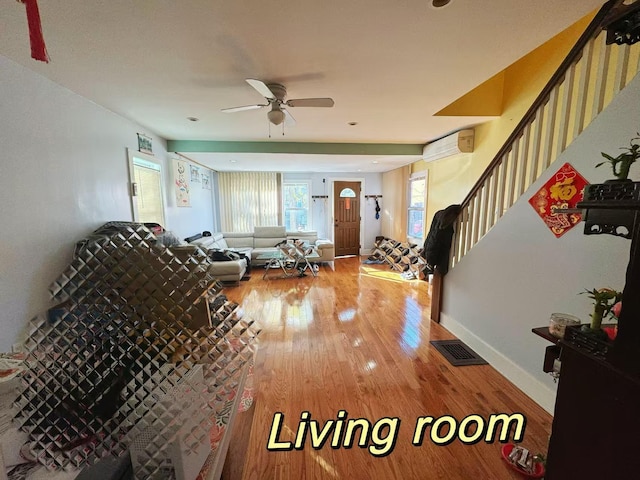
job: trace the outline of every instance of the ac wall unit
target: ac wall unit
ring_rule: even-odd
[[[423,149],[423,153],[422,157],[424,161],[428,162],[437,160],[443,158],[461,153],[469,153],[473,152],[474,142],[474,129],[464,129],[425,145]]]

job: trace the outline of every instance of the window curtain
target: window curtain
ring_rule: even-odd
[[[407,165],[382,174],[382,208],[381,235],[400,241],[404,241],[407,236],[407,227],[408,185],[410,176],[411,166]]]
[[[280,224],[279,220],[281,189],[281,175],[273,172],[218,172],[218,179],[220,202],[221,228],[226,232],[253,232],[254,226],[274,226]]]

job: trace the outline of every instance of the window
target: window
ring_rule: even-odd
[[[421,240],[425,238],[425,228],[424,224],[425,218],[426,188],[426,171],[421,173],[412,175],[409,181],[409,189],[407,235],[410,239]]]
[[[133,220],[137,222],[150,223],[157,223],[166,228],[164,213],[163,191],[162,178],[162,168],[156,159],[144,154],[129,150],[130,173],[133,193],[132,200]]]
[[[356,196],[355,192],[352,189],[348,188],[344,188],[340,193],[340,197],[343,198],[355,198]]]
[[[310,182],[306,181],[299,181],[295,182],[285,182],[283,185],[283,196],[284,224],[287,231],[299,231],[310,230],[312,227],[310,205]]]
[[[252,232],[255,226],[270,226],[279,224],[279,211],[281,186],[280,174],[273,172],[217,172],[220,201],[221,229],[225,232]]]
[[[344,188],[340,193],[340,197],[345,199],[344,207],[346,210],[350,210],[351,206],[351,198],[355,198],[356,197],[356,193],[350,188]]]

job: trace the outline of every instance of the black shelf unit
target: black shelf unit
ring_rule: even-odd
[[[607,234],[631,239],[630,255],[623,294],[623,307],[618,324],[618,335],[605,351],[594,351],[571,335],[559,341],[561,369],[547,460],[546,480],[564,480],[570,478],[589,480],[637,478],[640,467],[640,457],[637,453],[637,435],[640,430],[640,319],[640,259],[639,253],[640,231],[640,182],[613,182],[589,186],[585,191],[585,200],[577,205],[583,212],[586,235]],[[609,193],[614,189],[625,190],[624,198]]]

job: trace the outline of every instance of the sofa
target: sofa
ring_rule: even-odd
[[[250,260],[250,267],[265,265],[269,260],[257,258],[263,254],[277,251],[277,244],[284,241],[297,239],[305,241],[314,246],[320,258],[314,259],[314,263],[329,263],[333,266],[335,258],[335,248],[333,243],[328,240],[318,239],[317,232],[313,231],[301,232],[287,232],[284,226],[266,226],[264,227],[254,227],[254,231],[246,233],[234,232],[221,232],[213,233],[207,232],[185,239],[190,245],[197,245],[204,249],[225,250],[231,250],[246,255]],[[224,262],[214,262],[213,272],[217,275],[217,268],[220,268],[220,281],[239,281],[244,274],[242,267],[243,262],[246,270],[246,262],[241,259]]]

